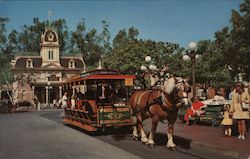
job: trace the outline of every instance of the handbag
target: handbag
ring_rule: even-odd
[[[241,103],[243,111],[248,111],[250,107],[249,104],[249,103],[242,102],[242,105]]]

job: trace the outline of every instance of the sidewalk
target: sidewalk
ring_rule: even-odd
[[[196,125],[190,126],[185,124],[180,121],[177,121],[174,128],[174,139],[177,145],[188,147],[192,149],[196,149],[203,150],[222,155],[226,155],[235,158],[243,158],[250,159],[250,132],[248,131],[246,135],[246,140],[242,140],[236,139],[238,138],[234,136],[230,137],[224,137],[222,128],[218,127],[214,127],[203,125]],[[159,122],[157,130],[158,133],[162,133],[166,134],[167,130],[167,124],[164,124]],[[146,120],[145,123],[145,128],[147,131],[151,128],[149,127],[152,120]]]

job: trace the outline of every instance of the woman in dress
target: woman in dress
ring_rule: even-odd
[[[244,111],[242,108],[242,101],[246,102],[250,102],[246,100],[249,98],[249,93],[244,91],[244,87],[242,83],[237,83],[232,95],[231,107],[231,111],[233,114],[233,119],[237,121],[238,126],[238,130],[239,134],[238,139],[240,139],[245,140],[246,124],[246,120],[249,119],[249,111]]]

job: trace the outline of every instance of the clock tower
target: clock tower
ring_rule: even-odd
[[[51,64],[56,65],[60,67],[61,66],[60,63],[59,45],[58,36],[56,32],[49,28],[48,30],[47,28],[41,36],[41,42],[40,47],[41,45],[40,55],[42,58],[42,67]]]
[[[86,66],[81,54],[72,56],[68,55],[61,56],[59,48],[60,47],[58,35],[56,31],[50,28],[50,19],[49,22],[49,26],[41,35],[40,48],[40,56],[25,55],[17,54],[11,62],[13,72],[15,77],[19,83],[15,83],[18,84],[13,92],[14,96],[14,101],[30,101],[34,102],[35,97],[39,102],[48,106],[52,106],[55,100],[61,99],[64,91],[64,88],[60,85],[64,82],[69,78],[73,76],[81,74],[85,71]],[[73,90],[76,91],[76,89]]]

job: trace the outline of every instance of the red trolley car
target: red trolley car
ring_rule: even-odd
[[[73,125],[81,128],[88,131],[94,132],[106,128],[115,127],[128,126],[133,124],[132,119],[132,115],[131,110],[128,99],[129,93],[132,90],[133,82],[136,76],[132,75],[122,75],[119,71],[107,69],[99,69],[86,72],[68,79],[63,85],[64,89],[68,94],[68,99],[67,106],[68,107],[64,108],[65,112],[64,123]]]

